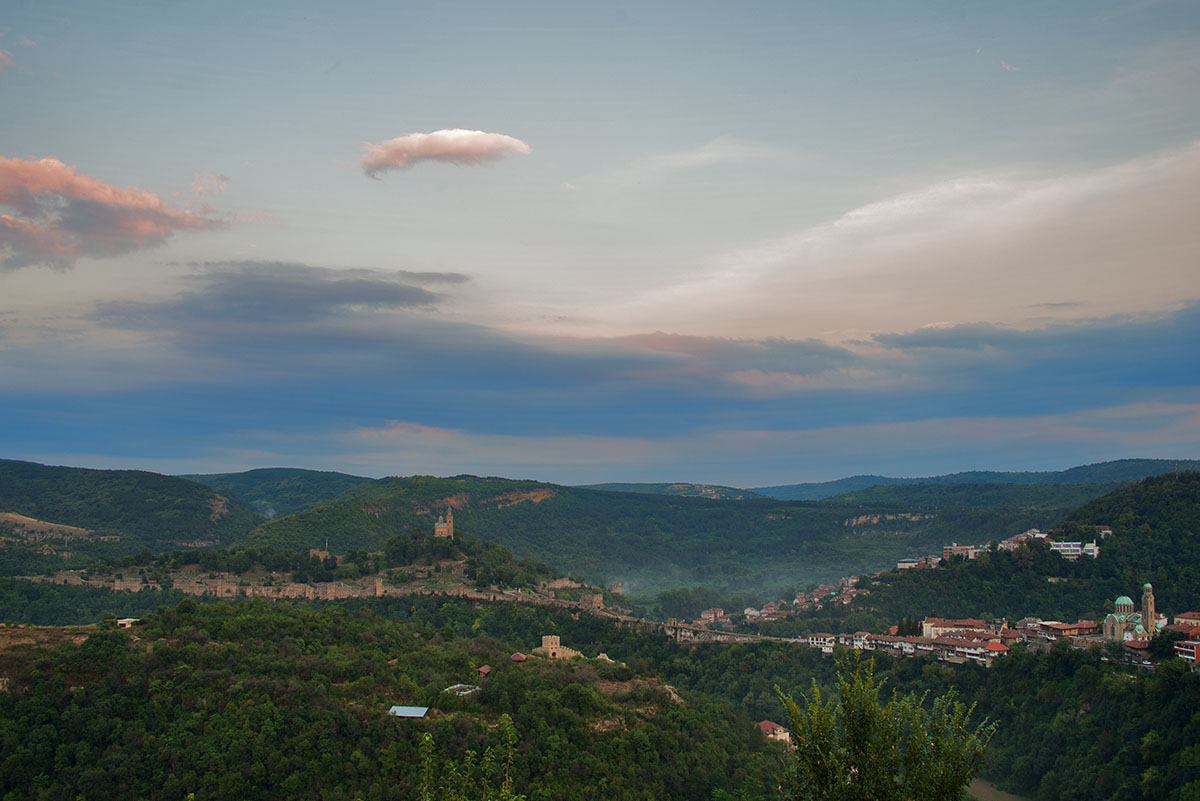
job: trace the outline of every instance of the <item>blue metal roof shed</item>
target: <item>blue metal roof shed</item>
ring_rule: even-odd
[[[397,706],[390,707],[389,715],[407,718],[424,718],[428,711],[428,707],[408,706]]]

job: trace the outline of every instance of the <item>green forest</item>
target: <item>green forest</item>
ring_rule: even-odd
[[[499,746],[497,724],[507,712],[519,732],[515,789],[531,798],[654,798],[769,797],[782,768],[782,752],[762,739],[752,724],[766,718],[786,723],[776,687],[802,693],[815,681],[828,693],[835,684],[834,660],[804,646],[780,643],[686,646],[597,617],[546,607],[411,596],[311,605],[183,602],[145,617],[145,624],[126,632],[104,627],[80,646],[0,652],[0,673],[10,678],[10,693],[0,696],[3,798],[180,798],[193,791],[197,798],[411,798],[418,783],[420,737],[432,733],[440,765]],[[935,696],[952,689],[976,708],[973,719],[998,724],[981,773],[1004,788],[1046,801],[1192,799],[1200,788],[1200,678],[1175,658],[1150,671],[1106,663],[1102,649],[1072,650],[1062,645],[1041,654],[1019,647],[991,668],[873,655],[886,689]],[[548,632],[591,657],[603,651],[619,662],[510,662],[509,654],[534,648]],[[396,720],[385,715],[390,704],[430,705],[435,711],[427,721]],[[461,699],[442,691],[457,682],[482,687]],[[475,673],[485,663],[495,668],[485,680]]]
[[[332,550],[377,549],[387,538],[414,528],[431,527],[433,518],[453,502],[457,527],[470,535],[505,546],[519,557],[543,561],[555,569],[597,583],[623,582],[627,592],[644,595],[669,588],[701,584],[731,592],[777,593],[788,588],[881,569],[901,557],[937,548],[966,529],[986,538],[1003,538],[1032,526],[1051,524],[1073,508],[1073,495],[1057,508],[1047,508],[1042,497],[1032,507],[1009,506],[1001,508],[954,506],[910,512],[891,503],[873,505],[826,502],[783,502],[766,499],[731,500],[597,491],[537,483],[461,476],[454,478],[413,477],[385,479],[356,487],[331,502],[259,525],[244,542],[248,546],[307,548],[328,540]]]
[[[246,502],[260,517],[269,518],[288,515],[320,504],[333,499],[355,486],[372,481],[374,479],[329,471],[318,471],[293,468],[262,468],[236,473],[185,475],[181,477],[203,484],[223,494],[237,497]]]
[[[1158,608],[1175,614],[1200,607],[1200,479],[1198,471],[1152,477],[1094,500],[1065,516],[1061,528],[1064,538],[1095,538],[1095,526],[1111,525],[1114,535],[1102,541],[1099,558],[1070,561],[1050,552],[1046,544],[1035,542],[1014,552],[995,551],[971,561],[957,559],[937,569],[889,571],[852,610],[869,611],[890,621],[929,614],[951,617],[1039,617],[1058,620],[1101,619],[1116,596],[1136,594],[1146,581],[1154,585]]]
[[[8,692],[0,694],[0,797],[7,799],[413,799],[421,782],[421,741],[431,733],[438,781],[452,789],[457,776],[441,766],[503,747],[499,722],[507,714],[518,732],[512,785],[530,799],[709,799],[715,791],[765,793],[781,767],[781,750],[765,742],[746,714],[696,693],[683,696],[620,665],[594,661],[509,660],[513,647],[480,633],[389,621],[365,609],[317,608],[265,603],[198,604],[187,599],[173,608],[147,616],[141,626],[123,631],[104,624],[80,645],[67,641],[53,649],[0,652],[0,671],[8,680]],[[429,706],[427,719],[403,719],[387,715],[392,704]],[[481,688],[462,697],[445,689],[462,683]],[[477,676],[482,665],[494,666],[487,678]]]
[[[150,472],[127,470],[95,470],[66,467],[51,467],[29,462],[0,460],[0,511],[17,513],[39,520],[78,527],[122,537],[119,542],[91,544],[92,553],[127,553],[146,548],[164,550],[180,547],[183,543],[200,542],[226,546],[240,540],[260,521],[250,508],[235,498],[222,496],[196,482]],[[72,542],[72,548],[88,547],[88,543]]]
[[[971,471],[919,478],[901,478],[871,475],[860,475],[826,482],[783,485],[750,489],[764,495],[780,499],[795,500],[815,500],[829,498],[845,493],[856,492],[877,486],[915,484],[1012,484],[1025,485],[1048,484],[1089,484],[1136,481],[1148,477],[1176,471],[1200,469],[1200,460],[1136,459],[1122,459],[1075,467],[1060,471],[1027,471],[1023,472]]]

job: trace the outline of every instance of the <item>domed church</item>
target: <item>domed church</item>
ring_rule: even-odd
[[[1114,611],[1106,616],[1103,622],[1103,636],[1105,640],[1125,641],[1150,639],[1156,635],[1163,624],[1156,614],[1153,590],[1151,583],[1145,583],[1143,587],[1141,610],[1137,609],[1129,596],[1119,596],[1114,603]]]

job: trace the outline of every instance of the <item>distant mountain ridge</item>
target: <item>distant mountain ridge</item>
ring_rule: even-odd
[[[1149,477],[1175,471],[1200,470],[1200,460],[1182,459],[1123,459],[1075,467],[1060,471],[1023,472],[969,471],[936,476],[907,478],[872,475],[859,475],[826,482],[806,483],[748,488],[753,492],[782,500],[820,500],[877,486],[909,484],[1096,484],[1137,481]]]
[[[646,592],[692,584],[752,588],[795,587],[875,570],[911,553],[922,553],[975,530],[985,541],[1056,522],[1078,505],[1079,497],[1054,504],[1052,497],[1039,497],[1036,507],[977,508],[960,504],[915,513],[894,503],[791,502],[761,497],[732,502],[721,498],[607,491],[497,478],[412,476],[387,478],[357,486],[325,504],[260,524],[244,542],[246,547],[310,548],[327,542],[331,552],[380,549],[392,536],[431,535],[435,519],[452,507],[458,532],[507,547],[518,557],[542,561],[561,572],[597,583],[623,581],[627,592]]]
[[[98,534],[121,537],[108,551],[129,552],[145,548],[157,551],[180,547],[225,546],[238,542],[259,521],[246,504],[186,479],[137,470],[105,470],[43,465],[26,461],[0,460],[0,511],[10,512],[50,523],[87,529]]]
[[[757,497],[765,497],[753,491],[730,486],[688,483],[603,483],[576,486],[581,489],[590,489],[603,491],[647,494],[670,495],[682,497],[701,497],[726,500],[741,500]]]
[[[238,473],[198,474],[184,475],[179,477],[211,487],[219,492],[235,496],[249,504],[261,517],[270,518],[287,515],[324,503],[361,484],[368,483],[375,479],[336,472],[279,467],[254,469]]]

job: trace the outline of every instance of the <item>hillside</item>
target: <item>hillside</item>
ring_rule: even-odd
[[[950,508],[933,512],[910,512],[891,506],[749,499],[735,503],[716,499],[598,491],[525,481],[462,476],[454,478],[389,478],[358,486],[328,504],[259,525],[246,541],[247,547],[309,548],[329,542],[330,550],[378,549],[388,537],[413,530],[429,531],[436,516],[453,507],[456,527],[464,533],[505,546],[519,557],[540,560],[561,572],[577,575],[594,583],[624,582],[626,592],[643,593],[692,583],[764,592],[878,570],[905,556],[936,548],[970,530],[985,540],[1006,537],[1032,526],[1047,525],[1071,510],[1069,506],[1051,510]]]
[[[742,500],[755,497],[763,497],[749,490],[717,485],[682,483],[603,483],[605,484],[581,485],[577,488],[605,491],[650,494],[671,495],[685,497],[701,497],[725,500]]]
[[[867,475],[850,477],[827,482],[807,483],[751,488],[753,492],[782,500],[819,500],[876,486],[915,484],[1090,484],[1114,482],[1128,482],[1179,470],[1200,470],[1200,460],[1126,459],[1075,467],[1060,471],[1022,472],[972,471],[920,478],[903,478]]]
[[[426,798],[422,783],[456,787],[476,798],[475,782],[497,787],[501,769],[509,772],[515,792],[547,801],[593,798],[597,787],[606,799],[704,799],[745,788],[761,794],[780,767],[781,750],[767,744],[746,715],[695,692],[682,695],[655,678],[600,660],[511,662],[509,654],[538,645],[533,637],[511,642],[422,625],[392,623],[366,611],[259,603],[209,604],[187,600],[127,631],[103,627],[65,632],[20,630],[11,644],[0,636],[0,665],[8,691],[0,694],[1,793],[6,798],[67,798],[338,801]],[[429,707],[426,717],[408,719],[389,716],[391,705]],[[476,755],[469,778],[460,774],[468,749]],[[435,747],[421,748],[428,733]],[[466,686],[463,696],[446,689]]]
[[[315,506],[332,499],[358,485],[369,482],[374,479],[335,472],[309,470],[294,468],[262,468],[236,473],[184,475],[180,477],[203,484],[227,496],[237,497],[251,506],[260,517],[269,518],[283,516]]]
[[[144,549],[159,551],[182,547],[227,546],[243,538],[258,520],[246,504],[185,479],[141,471],[90,469],[46,466],[29,462],[0,460],[0,510],[34,520],[24,524],[11,517],[3,523],[3,557],[20,555],[35,543],[38,550],[61,548],[77,554],[128,553]],[[61,526],[85,529],[88,533],[71,535]],[[34,539],[30,532],[48,533],[46,539]],[[46,526],[58,526],[59,536],[52,536]]]
[[[1200,488],[1200,471],[1154,477],[1113,491],[1064,516],[1063,524],[1072,536],[1092,536],[1097,525],[1112,525],[1114,535],[1102,541],[1098,559],[1064,560],[1039,543],[1015,552],[989,553],[969,562],[960,561],[936,569],[892,571],[881,577],[881,583],[857,608],[868,609],[889,620],[933,614],[954,617],[1022,617],[1030,615],[1059,620],[1098,619],[1117,595],[1137,596],[1143,583],[1153,583],[1159,609],[1170,614],[1200,609]]]
[[[831,497],[832,502],[852,504],[892,505],[909,510],[953,507],[978,508],[1073,509],[1125,485],[1122,481],[1098,484],[1054,484],[974,483],[954,484],[930,483],[879,485]]]

